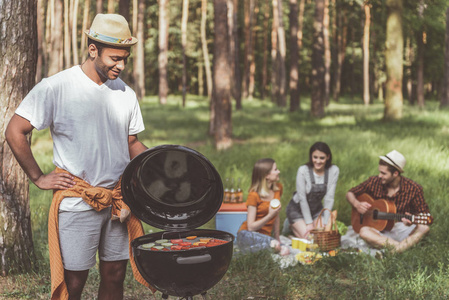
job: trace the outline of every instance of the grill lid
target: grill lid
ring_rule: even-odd
[[[122,177],[122,188],[123,200],[130,208],[133,214],[149,225],[165,230],[191,230],[207,223],[217,212],[223,200],[223,186],[220,176],[210,161],[197,151],[183,146],[175,145],[162,145],[147,150],[135,157],[126,167]]]

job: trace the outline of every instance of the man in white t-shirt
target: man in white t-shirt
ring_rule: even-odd
[[[81,65],[75,66],[43,80],[34,87],[18,107],[5,132],[6,139],[19,163],[34,184],[44,190],[69,190],[75,187],[79,179],[91,186],[110,190],[114,188],[130,160],[148,148],[137,139],[137,134],[145,129],[138,101],[133,90],[120,79],[119,75],[126,65],[132,47],[138,40],[132,36],[127,22],[122,16],[113,14],[99,14],[94,19],[90,29],[85,31],[88,38],[88,58]],[[53,286],[53,268],[52,272],[52,299],[80,299],[90,268],[96,264],[96,255],[98,250],[101,280],[98,295],[98,299],[122,299],[127,262],[129,258],[128,237],[125,220],[126,214],[118,221],[111,221],[111,208],[96,211],[80,197],[66,197],[60,202],[57,219],[59,219],[59,245],[64,268],[63,275],[64,292]],[[53,162],[57,168],[65,171],[44,174],[34,158],[26,136],[35,128],[41,130],[49,127],[53,141]]]

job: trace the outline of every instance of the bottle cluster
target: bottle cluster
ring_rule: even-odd
[[[243,201],[243,192],[240,185],[241,185],[241,178],[238,179],[236,185],[234,178],[226,178],[224,190],[224,194],[223,203],[242,203]]]

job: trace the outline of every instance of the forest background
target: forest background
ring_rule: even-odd
[[[246,257],[234,261],[225,279],[211,292],[237,299],[256,297],[272,299],[322,298],[355,295],[373,297],[400,297],[404,295],[443,298],[447,296],[447,261],[445,231],[447,154],[449,78],[449,10],[447,1],[401,1],[297,0],[284,1],[270,0],[161,1],[18,0],[0,2],[1,42],[1,106],[5,116],[1,123],[2,133],[15,108],[36,82],[59,71],[82,62],[86,58],[84,32],[97,12],[121,13],[130,21],[133,34],[141,41],[133,49],[131,58],[122,77],[138,93],[148,130],[142,138],[149,147],[164,143],[185,144],[206,154],[217,167],[222,177],[243,177],[242,188],[249,186],[249,173],[255,160],[263,156],[277,157],[285,168],[286,194],[293,193],[296,168],[307,158],[306,150],[315,139],[326,140],[341,157],[335,161],[348,172],[340,180],[345,183],[336,191],[341,220],[348,224],[350,210],[342,199],[347,188],[373,173],[372,160],[395,147],[402,147],[410,160],[410,176],[425,186],[436,220],[440,221],[422,247],[401,256],[390,256],[381,262],[362,257],[344,256],[323,262],[315,268],[297,269],[284,272],[262,256]],[[7,279],[0,284],[0,296],[10,298],[46,298],[49,289],[46,249],[45,215],[49,195],[32,187],[28,194],[28,181],[13,158],[2,134],[0,230],[1,274]],[[47,172],[51,170],[51,141],[46,131],[32,136],[33,151],[44,151],[39,161]],[[240,282],[256,282],[246,288]],[[32,269],[28,275],[14,275]],[[316,288],[303,288],[309,283]],[[136,300],[142,296],[127,296]],[[382,276],[391,280],[383,283]],[[92,286],[97,275],[94,270]]]

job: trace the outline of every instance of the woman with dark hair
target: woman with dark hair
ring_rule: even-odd
[[[296,180],[296,191],[288,205],[286,211],[287,218],[284,224],[284,230],[289,227],[295,236],[301,238],[307,238],[311,230],[315,229],[317,225],[318,217],[323,207],[332,210],[334,202],[334,196],[339,174],[339,168],[332,164],[332,154],[328,145],[323,142],[317,142],[311,146],[309,153],[309,160],[306,164],[299,167]],[[329,211],[324,211],[322,224],[327,224],[329,216]]]
[[[287,246],[282,246],[280,242],[280,223],[279,214],[281,207],[279,200],[273,202],[278,202],[277,206],[269,204],[272,200],[276,199],[280,200],[283,191],[283,187],[279,180],[280,173],[274,160],[270,158],[265,158],[257,161],[254,166],[252,174],[252,181],[246,203],[248,212],[247,217],[247,221],[243,222],[237,235],[237,244],[242,252],[255,252],[260,250],[273,248],[277,252],[283,255],[289,254],[289,250]]]

